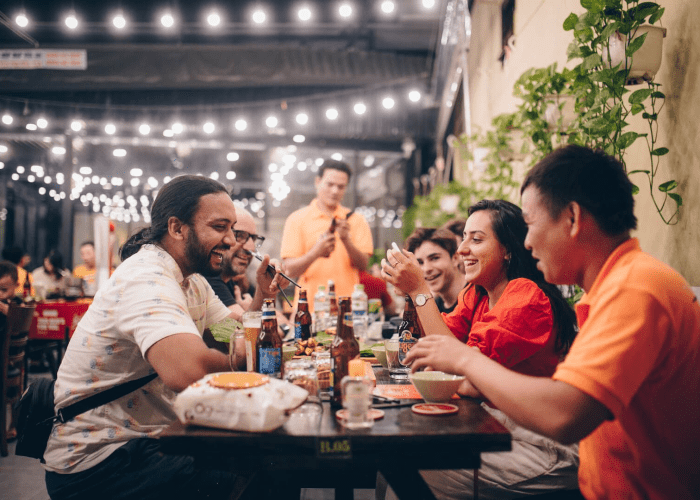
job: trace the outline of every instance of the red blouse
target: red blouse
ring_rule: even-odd
[[[506,367],[523,374],[537,376],[552,376],[559,361],[559,357],[555,351],[555,333],[553,329],[553,313],[548,297],[533,281],[523,278],[519,278],[510,281],[493,310],[489,310],[489,299],[485,292],[480,293],[475,286],[469,286],[461,292],[457,305],[451,313],[442,315],[445,322],[454,335],[469,346],[476,346],[486,355]]]

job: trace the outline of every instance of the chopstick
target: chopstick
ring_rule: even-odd
[[[280,276],[281,276],[287,280],[296,287],[301,288],[301,286],[296,282],[292,279],[283,273],[279,272]],[[277,271],[271,264],[268,264],[267,273],[268,271],[273,278]],[[256,258],[260,261],[264,260],[263,259],[263,258],[258,252],[254,252],[253,255]]]
[[[278,290],[281,292],[285,300],[292,309],[294,307],[285,292],[280,286],[278,282],[277,284]],[[268,264],[267,269],[267,274],[274,278],[274,277],[277,272],[273,265]],[[296,286],[302,288],[298,284],[284,274],[282,273],[278,273],[283,277]],[[257,252],[252,253],[258,260],[262,261],[263,257]]]

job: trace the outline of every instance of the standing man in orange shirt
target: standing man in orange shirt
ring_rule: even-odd
[[[700,445],[700,305],[687,283],[674,269],[644,253],[630,233],[636,226],[632,185],[620,163],[610,156],[571,144],[548,155],[529,171],[522,188],[523,214],[529,230],[524,245],[531,249],[546,280],[556,284],[579,284],[586,292],[576,308],[580,330],[568,353],[551,378],[517,374],[447,336],[429,336],[417,342],[407,357],[414,371],[426,367],[467,376],[469,382],[503,412],[524,427],[564,443],[580,442],[579,488],[587,499],[697,499],[700,492],[700,468],[697,461]]]
[[[346,190],[351,176],[351,171],[348,165],[342,162],[333,160],[325,160],[318,173],[315,182],[317,196],[309,205],[294,212],[289,216],[285,223],[281,247],[281,256],[289,274],[294,277],[299,277],[299,284],[307,290],[307,296],[313,297],[319,285],[326,285],[329,279],[335,281],[336,296],[351,296],[354,285],[359,283],[359,270],[366,269],[373,247],[371,231],[364,217],[341,205]],[[298,288],[294,299],[298,299]]]

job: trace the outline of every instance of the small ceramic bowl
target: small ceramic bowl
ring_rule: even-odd
[[[465,377],[456,375],[448,374],[438,371],[424,371],[412,373],[409,377],[411,381],[426,402],[431,403],[440,403],[447,402],[457,390]]]
[[[384,346],[375,346],[371,348],[374,355],[383,368],[388,368],[387,360],[386,351]]]

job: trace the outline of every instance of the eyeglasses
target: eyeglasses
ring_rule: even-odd
[[[245,244],[249,239],[253,239],[254,245],[257,251],[260,249],[265,239],[264,237],[241,230],[233,230],[234,236],[237,242],[241,244]]]

